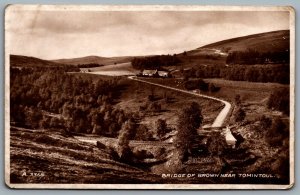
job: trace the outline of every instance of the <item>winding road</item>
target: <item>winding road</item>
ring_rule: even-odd
[[[209,127],[217,128],[222,127],[226,118],[227,117],[229,113],[231,108],[231,104],[228,102],[224,100],[210,96],[204,95],[189,91],[176,88],[163,85],[143,80],[139,79],[135,76],[128,76],[129,79],[139,82],[145,83],[163,88],[164,88],[184,93],[203,98],[205,98],[221,102],[225,105],[224,107],[218,115],[211,126]],[[114,143],[116,142],[116,138],[98,137],[89,137],[91,138],[84,136],[74,136],[79,140],[85,142],[91,143],[95,145],[97,145],[97,141]],[[170,143],[155,141],[151,142],[147,141],[132,141],[130,142],[131,146],[136,146],[138,145],[149,144],[149,143],[160,146],[171,144]]]
[[[230,111],[231,107],[231,104],[228,102],[224,100],[210,96],[204,95],[189,91],[176,88],[163,85],[147,81],[139,79],[135,76],[129,76],[128,78],[136,81],[145,83],[156,86],[172,90],[188,94],[204,98],[210,99],[221,102],[222,103],[225,105],[224,107],[218,115],[211,126],[212,127],[222,127],[225,120]]]
[[[94,68],[92,72],[87,73],[100,75],[121,76],[125,76],[127,75],[129,79],[134,80],[138,82],[141,82],[172,90],[188,94],[195,96],[209,99],[213,100],[218,101],[225,105],[224,107],[218,115],[211,126],[210,127],[216,128],[224,126],[224,122],[229,113],[231,108],[231,104],[228,102],[224,100],[214,97],[201,94],[190,91],[185,90],[167,86],[147,81],[139,79],[135,76],[138,73],[134,71],[130,63],[126,63],[122,63],[114,65],[109,65],[101,67]]]

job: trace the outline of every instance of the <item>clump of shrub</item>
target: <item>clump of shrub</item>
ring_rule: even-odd
[[[241,122],[245,119],[246,115],[245,111],[240,107],[239,107],[235,110],[234,115],[234,121],[237,122]]]
[[[270,96],[267,104],[268,106],[268,108],[275,109],[284,113],[285,114],[289,115],[289,109],[290,105],[289,98],[289,88],[282,88],[280,89],[276,89],[272,92]]]

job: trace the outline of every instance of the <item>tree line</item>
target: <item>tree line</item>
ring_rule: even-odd
[[[30,73],[36,71],[40,72],[41,71],[52,71],[69,72],[80,72],[80,68],[76,66],[72,65],[67,65],[49,66],[42,66],[36,65],[32,66],[28,65],[30,66],[25,66],[21,67],[13,66],[10,67],[10,72],[14,74],[14,73],[18,74],[18,72],[22,72],[23,74],[28,73]]]
[[[154,56],[139,58],[135,58],[131,61],[133,68],[141,70],[144,69],[161,69],[163,65],[164,66],[169,66],[178,65],[176,64],[180,63],[180,59],[175,55],[157,55],[159,56]]]
[[[272,52],[268,52],[262,53],[252,49],[249,49],[245,51],[236,51],[230,52],[228,56],[227,55],[226,63],[229,64],[239,64],[248,65],[261,64],[280,63],[289,63],[289,51]]]
[[[188,70],[184,70],[183,73],[184,77],[195,78],[222,78],[230,80],[239,81],[262,82],[272,82],[285,84],[289,84],[290,74],[290,70],[288,65],[280,64],[275,65],[255,65],[251,66],[233,65],[228,66],[218,65],[212,65],[206,66],[202,65]]]
[[[77,67],[80,68],[91,68],[105,66],[103,64],[91,63],[87,64],[82,64],[72,65]]]

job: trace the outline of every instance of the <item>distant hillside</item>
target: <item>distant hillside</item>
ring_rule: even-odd
[[[52,60],[52,62],[67,64],[73,65],[84,64],[99,64],[108,65],[116,63],[123,63],[131,61],[131,59],[134,57],[108,57],[90,56],[85,56],[87,57],[74,58],[68,59],[64,59]]]
[[[240,37],[235,38],[221,41],[209,44],[190,51],[186,51],[177,55],[183,63],[180,64],[186,68],[191,68],[200,65],[225,65],[228,54],[233,52],[237,52],[243,51],[252,50],[256,51],[260,53],[264,53],[289,52],[289,43],[290,39],[289,30],[282,30],[280,31],[276,31],[257,34]]]
[[[281,31],[274,31],[265,33],[257,34],[241,37],[226,40],[206,45],[197,49],[210,48],[219,49],[223,51],[229,52],[230,51],[243,51],[248,49],[252,49],[256,50],[260,52],[278,52],[288,50],[289,48],[290,35],[289,30],[283,30]]]
[[[10,65],[13,66],[25,67],[36,66],[46,67],[53,66],[61,66],[62,64],[45,60],[40,59],[38,58],[26,56],[16,55],[10,55]]]
[[[10,55],[10,64],[11,66],[28,67],[33,67],[31,66],[40,67],[51,67],[53,66],[78,65],[96,64],[103,65],[107,65],[117,63],[117,64],[121,63],[130,62],[133,57],[115,57],[109,58],[94,56],[89,56],[78,58],[67,59],[51,60],[45,60],[34,57],[29,56],[15,55]]]

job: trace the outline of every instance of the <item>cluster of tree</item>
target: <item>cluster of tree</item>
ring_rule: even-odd
[[[118,147],[117,151],[120,158],[122,160],[126,162],[130,162],[132,159],[133,154],[132,151],[129,146],[129,140],[133,138],[134,134],[133,132],[136,130],[136,123],[131,119],[127,121],[122,125],[122,128],[119,133],[118,140]]]
[[[16,125],[35,129],[40,128],[49,128],[64,129],[68,132],[73,133],[85,133],[101,135],[111,137],[118,137],[126,121],[135,128],[131,128],[127,139],[145,140],[150,140],[161,139],[166,133],[170,131],[165,120],[159,119],[156,123],[156,130],[149,130],[144,124],[138,124],[139,117],[134,113],[125,112],[124,110],[113,107],[114,101],[119,96],[118,92],[121,85],[118,78],[108,80],[104,80],[97,78],[83,77],[66,73],[59,71],[28,71],[28,69],[22,69],[11,74],[11,97],[10,101],[11,113],[11,121]],[[156,112],[161,111],[161,105],[157,102],[149,101],[146,110]]]
[[[173,55],[158,55],[160,56],[155,56],[140,58],[134,58],[131,62],[133,67],[136,69],[142,70],[143,69],[161,69],[163,65],[164,66],[170,66],[177,65],[180,61],[180,60],[177,56]]]
[[[201,79],[194,79],[192,80],[188,80],[183,83],[185,88],[185,89],[189,90],[200,89],[202,91],[207,91],[208,89],[208,83],[207,83]]]
[[[269,172],[273,174],[277,174],[279,179],[286,182],[289,178],[289,171],[290,167],[289,160],[290,153],[289,140],[289,125],[288,121],[277,117],[273,118],[268,117],[264,115],[262,115],[256,120],[260,122],[259,123],[258,129],[263,137],[266,143],[271,147],[277,147],[279,153],[272,155],[272,159],[269,164],[260,168],[260,170],[267,173]]]
[[[220,133],[218,132],[212,132],[209,137],[207,143],[207,149],[210,155],[217,156],[221,156],[225,153],[223,152],[228,152],[228,148],[229,148],[227,144],[224,136],[220,135]]]
[[[81,69],[73,65],[60,65],[58,66],[31,66],[21,67],[11,66],[10,69],[11,74],[15,74],[14,73],[18,74],[18,72],[22,72],[22,74],[26,73],[46,71],[51,71],[68,72],[79,72],[80,70]]]
[[[160,103],[156,102],[146,102],[145,104],[140,106],[139,110],[141,111],[145,111],[150,112],[148,111],[153,112],[160,112],[162,110],[161,105]]]
[[[262,53],[252,49],[249,49],[245,51],[236,51],[230,52],[228,56],[227,55],[226,63],[229,64],[245,64],[247,65],[273,63],[289,63],[289,51],[275,52],[270,52]]]
[[[267,105],[268,105],[268,108],[273,109],[275,109],[284,113],[285,114],[289,115],[289,110],[290,112],[289,106],[290,108],[290,102],[289,97],[290,99],[290,93],[289,88],[277,88],[279,89],[274,89],[270,96],[269,97]]]
[[[146,149],[141,149],[135,150],[131,148],[129,144],[131,139],[135,138],[135,140],[143,140],[147,141],[151,140],[155,140],[153,137],[153,132],[147,131],[147,133],[143,135],[139,132],[141,130],[140,127],[146,128],[147,127],[140,124],[138,128],[133,119],[129,119],[123,124],[118,137],[118,144],[116,150],[115,148],[116,158],[114,159],[122,161],[125,163],[143,168],[144,169],[148,167],[148,163],[143,161],[146,159],[152,159],[157,161],[161,160],[164,155],[165,157],[166,152],[165,148],[161,148],[156,151],[151,151],[151,152]],[[162,119],[158,119],[156,123],[157,133],[158,138],[161,139],[168,132],[168,128],[166,122]],[[145,139],[145,137],[142,139],[138,139],[137,135],[142,136],[151,136],[151,139]],[[105,147],[101,143],[100,146]]]
[[[91,133],[109,136],[116,137],[123,123],[131,118],[131,113],[127,113],[123,110],[112,107],[113,102],[118,96],[118,92],[120,87],[118,78],[107,80],[103,80],[99,78],[93,80],[89,77],[85,78],[76,75],[68,74],[62,71],[29,71],[25,68],[17,71],[13,71],[11,75],[10,104],[11,112],[11,121],[18,125],[31,128],[61,127],[71,132],[84,133]]]
[[[190,90],[192,90],[199,89],[199,90],[207,92],[207,91],[211,92],[215,92],[221,89],[217,86],[212,83],[208,83],[201,79],[192,79],[194,80],[190,80],[184,81],[183,86],[184,84],[185,89]]]
[[[81,64],[75,65],[79,68],[91,68],[105,66],[103,64],[91,63],[89,64]]]
[[[162,140],[166,134],[170,132],[171,130],[168,126],[166,122],[166,120],[162,119],[158,119],[156,122],[156,133],[159,139]]]
[[[290,70],[288,65],[280,64],[274,65],[261,65],[249,66],[235,65],[225,66],[218,65],[202,66],[198,66],[197,69],[192,68],[192,69],[183,71],[184,77],[191,78],[222,78],[230,80],[240,81],[261,82],[273,82],[285,84],[289,84],[290,74]]]
[[[246,115],[246,114],[243,108],[242,107],[241,102],[241,98],[239,94],[235,96],[234,103],[234,107],[235,105],[233,112],[233,121],[234,123],[238,122],[242,122],[245,119]]]
[[[287,143],[288,145],[289,135],[289,127],[288,123],[285,123],[283,119],[277,117],[272,119],[264,115],[262,115],[258,120],[260,124],[260,128],[259,129],[264,137],[267,143],[271,146],[277,146],[281,147],[286,145]]]
[[[177,149],[180,153],[180,157],[179,157],[181,161],[186,161],[191,154],[193,143],[195,139],[196,135],[198,135],[198,129],[201,125],[203,120],[202,112],[199,104],[195,102],[193,102],[188,106],[184,108],[180,111],[177,123],[177,133],[176,138],[174,142]]]

